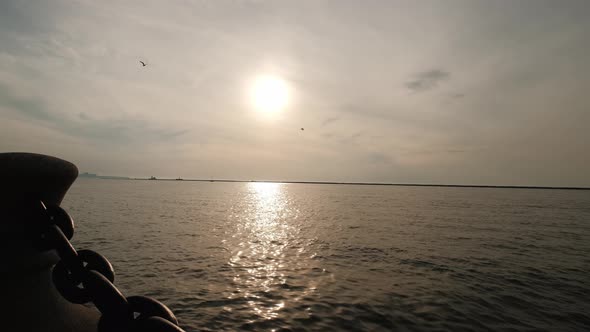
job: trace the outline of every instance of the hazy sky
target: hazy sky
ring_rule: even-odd
[[[4,1],[0,1],[0,151],[27,151],[55,155],[77,163],[79,170],[113,175],[208,178],[265,179],[590,186],[590,1],[472,1],[136,1]],[[269,115],[254,109],[248,95],[253,79],[259,75],[275,75],[287,81],[291,99],[285,110]]]

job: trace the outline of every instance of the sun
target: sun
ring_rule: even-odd
[[[270,75],[264,75],[256,78],[253,83],[251,91],[251,98],[254,108],[263,112],[277,112],[282,110],[287,106],[289,99],[289,89],[287,83],[281,77]]]

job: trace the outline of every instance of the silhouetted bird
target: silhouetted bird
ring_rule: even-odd
[[[139,62],[141,63],[144,68],[146,65],[146,63],[140,60]]]
[[[304,131],[304,128],[299,129],[302,131]]]

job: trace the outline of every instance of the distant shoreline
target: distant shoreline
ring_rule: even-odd
[[[104,176],[98,176],[94,179],[127,180],[146,181],[150,181],[201,182],[245,183],[274,183],[297,184],[330,185],[353,185],[376,186],[394,186],[417,187],[435,187],[458,188],[474,188],[519,189],[533,189],[556,190],[590,190],[590,187],[571,187],[549,186],[528,186],[506,185],[480,185],[458,184],[431,184],[409,183],[386,183],[364,182],[343,182],[321,181],[281,181],[259,180],[249,180],[215,179],[205,180],[207,179],[183,179],[163,178],[159,179],[139,178],[112,177]]]

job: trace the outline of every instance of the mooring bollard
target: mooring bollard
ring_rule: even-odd
[[[62,331],[66,332],[83,331],[182,331],[173,313],[163,304],[153,299],[141,296],[125,297],[114,285],[114,271],[106,258],[91,250],[76,250],[69,241],[73,234],[73,221],[66,211],[59,206],[67,191],[79,174],[75,164],[53,157],[28,153],[0,153],[0,274],[1,278],[0,289],[1,298],[0,331]],[[94,308],[83,305],[87,303],[94,303]]]
[[[5,331],[96,331],[100,315],[97,310],[67,301],[58,292],[52,282],[52,267],[60,260],[55,250],[39,251],[32,244],[30,230],[34,218],[30,206],[30,199],[37,199],[58,207],[67,191],[78,175],[76,165],[60,159],[43,155],[24,153],[0,153],[0,271],[1,313],[2,329],[11,326]]]

